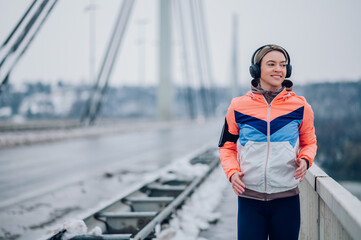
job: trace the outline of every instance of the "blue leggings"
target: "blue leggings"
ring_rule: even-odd
[[[270,240],[297,240],[299,235],[300,223],[300,206],[299,195],[267,201],[256,200],[240,197],[238,197],[238,240],[267,240],[268,235]]]

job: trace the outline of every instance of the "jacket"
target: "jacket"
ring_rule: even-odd
[[[312,165],[317,149],[315,131],[313,122],[314,118],[313,112],[311,107],[307,102],[304,97],[298,96],[293,92],[289,92],[285,89],[276,96],[269,105],[263,95],[250,92],[243,96],[232,99],[226,117],[219,144],[220,158],[223,169],[228,179],[235,173],[240,171],[245,172],[242,180],[245,184],[247,189],[267,194],[278,193],[290,190],[296,188],[299,182],[294,176],[297,167],[296,158],[305,158],[308,162],[308,168]]]

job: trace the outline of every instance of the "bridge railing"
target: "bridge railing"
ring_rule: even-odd
[[[304,180],[300,185],[301,211],[301,224],[300,239],[316,239],[325,240],[340,239],[344,240],[349,239],[361,239],[361,201],[324,172],[317,165],[313,165],[308,171]]]

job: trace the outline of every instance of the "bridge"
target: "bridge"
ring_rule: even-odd
[[[45,236],[49,231],[54,232],[65,222],[78,217],[117,196],[132,186],[142,181],[144,174],[156,173],[158,169],[201,149],[216,148],[219,131],[223,122],[220,118],[199,123],[183,122],[170,124],[147,123],[147,129],[140,128],[145,122],[134,123],[133,128],[126,131],[118,126],[112,125],[113,132],[107,131],[93,135],[84,134],[76,138],[33,143],[28,146],[24,145],[1,150],[0,164],[1,168],[1,186],[0,219],[9,239],[16,237],[23,239]],[[309,170],[304,181],[300,185],[302,219],[300,239],[359,239],[361,228],[361,202],[348,191],[330,177],[315,164]],[[227,206],[219,206],[212,210],[220,213],[220,219],[211,228],[199,233],[208,239],[217,239],[222,236],[236,236],[236,197],[224,177],[223,171],[219,169],[217,181],[224,181],[220,193],[220,202],[228,202]],[[226,222],[228,228],[223,229]],[[129,126],[123,122],[123,127]]]
[[[36,89],[23,95],[35,95],[20,103],[19,92],[12,92],[16,69],[50,17],[57,9],[61,1],[53,0],[35,1],[31,2],[0,48],[0,186],[0,239],[48,239],[71,230],[81,235],[85,226],[90,229],[100,223],[100,235],[104,234],[104,239],[150,239],[149,233],[187,234],[176,228],[177,223],[192,234],[185,237],[202,237],[210,240],[225,239],[235,239],[237,200],[219,165],[213,165],[204,177],[197,178],[197,168],[193,176],[187,163],[207,153],[215,154],[219,135],[223,124],[225,111],[232,97],[248,90],[248,86],[240,89],[238,67],[238,17],[233,15],[231,57],[231,87],[223,88],[216,86],[210,58],[210,52],[202,1],[175,1],[161,0],[159,6],[159,83],[156,90],[142,86],[126,89],[115,94],[110,83],[117,59],[121,57],[121,49],[136,2],[129,0],[122,1],[99,68],[95,67],[94,53],[90,53],[90,73],[88,79],[92,84],[87,88],[70,89],[60,83],[55,90],[42,86],[33,86],[44,89],[39,93]],[[315,162],[300,185],[301,209],[301,224],[300,239],[361,239],[361,203],[359,199],[328,175],[321,168],[323,154]],[[183,86],[174,89],[172,26],[170,20],[174,21],[182,50],[182,71]],[[138,216],[144,228],[119,235],[120,218],[129,217],[133,219]],[[160,186],[159,178],[174,177],[179,169],[182,180],[176,179],[180,186]],[[55,109],[65,103],[68,97],[74,100],[66,115],[59,114]],[[154,186],[171,191],[174,196],[155,196]],[[57,104],[43,99],[51,92],[63,96]],[[90,22],[94,21],[95,4],[92,0],[85,10],[90,16]],[[145,79],[145,62],[140,62],[138,71],[140,82]],[[142,210],[135,214],[133,202],[152,202],[141,206]],[[144,59],[142,44],[144,32],[140,31],[139,50],[140,59]],[[328,114],[316,102],[315,115]],[[175,214],[180,208],[188,222],[183,222]],[[355,117],[360,105],[349,102]],[[137,21],[140,30],[148,23],[143,18]],[[117,207],[132,210],[125,213],[113,213]],[[91,27],[90,46],[94,45],[94,31]],[[154,213],[154,201],[163,206]],[[185,199],[190,199],[196,207],[190,208]],[[202,209],[203,215],[190,215],[198,214],[197,207]],[[75,239],[91,239],[86,235]],[[150,220],[155,216],[164,216],[160,219]],[[15,102],[17,112],[11,106]],[[168,222],[170,218],[175,219],[173,223]],[[150,221],[144,224],[144,217]],[[114,102],[106,98],[114,97]],[[170,166],[177,167],[169,171]],[[174,192],[179,192],[180,199]]]

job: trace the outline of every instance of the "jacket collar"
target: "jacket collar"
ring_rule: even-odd
[[[289,80],[285,79],[280,90],[280,92],[276,90],[276,95],[273,100],[273,101],[284,100],[289,97],[291,96],[295,96],[295,92],[292,92],[293,86],[293,82]],[[253,79],[251,82],[251,89],[246,95],[250,96],[251,97],[255,100],[259,100],[263,102],[266,100],[264,99],[263,94],[268,91],[261,89],[259,83],[260,79]]]
[[[251,82],[251,90],[254,91],[252,90],[256,90],[267,91],[263,89],[262,88],[260,85],[260,80],[258,77],[257,79],[253,79]],[[282,83],[282,88],[286,88],[287,91],[292,91],[293,87],[293,82],[291,80],[285,79]],[[255,92],[253,93],[257,93],[259,92]]]

